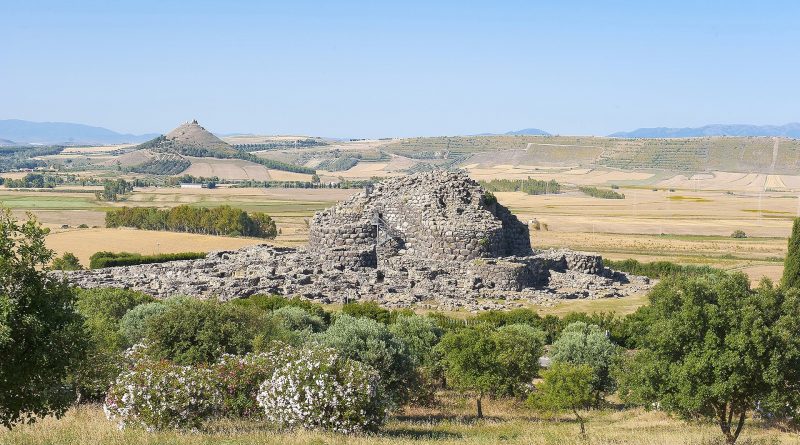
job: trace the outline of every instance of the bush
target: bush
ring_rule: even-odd
[[[788,288],[800,287],[800,218],[796,218],[793,223],[792,232],[787,244],[787,254],[784,261],[784,269],[781,282],[781,285]]]
[[[306,312],[323,320],[327,326],[330,322],[330,313],[324,310],[321,305],[298,297],[294,297],[290,299],[281,296],[273,295],[256,294],[248,297],[234,300],[230,303],[237,305],[262,311],[274,311],[287,306],[302,308]]]
[[[233,305],[219,303],[215,301],[205,301],[190,299],[184,299],[169,305],[164,312],[149,319],[145,329],[145,338],[149,354],[156,359],[167,359],[182,365],[189,365],[214,362],[224,354],[244,354],[251,351],[253,340],[262,323],[260,317],[251,310]]]
[[[230,418],[257,418],[262,416],[263,412],[257,401],[260,385],[265,381],[271,378],[276,369],[282,364],[280,348],[267,353],[249,354],[243,356],[225,355],[211,367],[214,373],[216,383],[219,387],[219,396],[217,413],[223,417]]]
[[[114,379],[122,369],[121,357],[127,342],[120,332],[120,321],[129,310],[144,303],[152,302],[153,298],[142,293],[124,289],[106,288],[97,288],[93,289],[79,289],[77,307],[85,319],[84,327],[89,336],[89,346],[87,356],[74,371],[71,377],[81,396],[94,400],[99,400]]]
[[[61,257],[53,258],[52,267],[53,270],[60,270],[67,271],[82,270],[83,268],[78,259],[75,255],[69,252],[65,252]]]
[[[614,388],[614,381],[609,373],[613,362],[618,353],[618,347],[609,340],[603,330],[597,326],[580,322],[575,322],[568,325],[562,332],[557,341],[553,343],[550,353],[551,360],[556,363],[565,363],[575,365],[586,365],[590,367],[593,373],[592,386],[598,402],[603,392],[611,392]]]
[[[280,321],[285,328],[292,331],[315,332],[320,332],[325,330],[326,325],[324,321],[318,316],[310,314],[300,307],[292,306],[285,306],[272,312],[273,317]]]
[[[221,398],[213,371],[207,367],[197,366],[181,366],[165,361],[157,361],[139,360],[128,370],[121,373],[108,391],[103,408],[108,419],[117,421],[121,429],[131,424],[141,426],[149,430],[198,428],[204,420],[213,413]]]
[[[9,210],[0,211],[0,424],[8,428],[20,423],[29,423],[40,417],[51,415],[61,416],[75,398],[74,392],[67,390],[65,383],[70,369],[82,361],[86,345],[86,337],[82,327],[82,318],[75,308],[76,294],[66,283],[55,279],[46,270],[54,252],[45,248],[44,238],[47,232],[30,214],[27,222],[20,224],[12,217]]]
[[[167,307],[164,302],[153,302],[138,305],[129,310],[122,318],[119,323],[119,334],[124,338],[126,347],[129,347],[141,342],[144,339],[146,326],[150,319],[161,314],[166,311]]]
[[[742,239],[747,238],[747,236],[745,232],[741,230],[736,230],[732,232],[731,237],[732,238],[738,239]]]
[[[410,388],[409,384],[414,381],[415,375],[413,363],[409,355],[407,347],[393,335],[384,324],[367,318],[355,318],[346,314],[337,316],[335,323],[325,332],[319,335],[319,340],[323,345],[337,350],[343,358],[357,360],[378,371],[380,375],[381,388],[394,403],[399,406],[408,400]]]
[[[378,375],[373,369],[357,361],[344,358],[334,350],[326,348],[302,349],[286,350],[287,358],[261,386],[257,398],[259,405],[264,409],[267,419],[283,429],[301,428],[327,430],[345,434],[376,431],[386,418],[386,405],[379,390]]]
[[[443,335],[443,331],[432,318],[415,315],[399,315],[394,324],[390,325],[389,329],[392,334],[406,345],[412,364],[416,371],[416,381],[412,386],[410,393],[411,401],[418,404],[430,404],[434,401],[435,391],[435,380],[440,377],[441,372],[438,366],[438,357],[434,352],[434,348]]]
[[[200,252],[169,253],[152,255],[144,255],[125,252],[115,253],[104,251],[94,253],[90,258],[90,269],[96,269],[110,267],[126,266],[144,264],[160,263],[164,262],[180,260],[192,260],[205,258],[207,254]]]

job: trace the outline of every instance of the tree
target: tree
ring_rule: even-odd
[[[75,294],[65,282],[56,279],[46,272],[54,252],[45,247],[44,238],[47,232],[30,214],[28,222],[19,224],[7,210],[0,212],[0,423],[9,428],[19,423],[31,423],[38,417],[50,415],[62,416],[75,397],[65,384],[68,373],[83,357],[86,341],[82,326],[82,319],[75,309]]]
[[[597,401],[601,400],[603,392],[611,392],[614,388],[614,382],[610,372],[612,364],[617,354],[618,348],[610,341],[605,332],[598,326],[581,322],[575,322],[568,325],[562,332],[558,339],[553,343],[550,353],[551,361],[579,365],[588,365],[593,371],[592,387]]]
[[[666,279],[651,291],[646,323],[639,324],[643,329],[636,342],[641,349],[622,364],[617,374],[621,396],[626,402],[651,407],[657,402],[663,410],[675,413],[686,419],[704,418],[717,422],[728,444],[735,443],[741,432],[748,411],[757,409],[766,415],[777,417],[792,416],[798,405],[798,383],[800,379],[800,340],[795,333],[800,321],[800,290],[776,288],[767,279],[754,291],[750,289],[748,278],[743,274],[717,274]]]
[[[484,326],[463,329],[446,334],[436,348],[442,359],[448,384],[458,389],[476,392],[476,405],[478,418],[483,418],[482,401],[483,395],[513,395],[519,393],[522,387],[533,379],[538,371],[538,359],[543,349],[545,334],[527,325],[513,324],[494,330]]]
[[[52,269],[57,270],[71,271],[78,270],[83,270],[83,267],[80,263],[79,259],[73,254],[69,252],[65,252],[61,257],[54,258],[52,262]]]
[[[788,251],[784,263],[784,270],[781,284],[785,287],[800,287],[800,218],[796,218],[794,221],[791,236],[788,241]]]
[[[594,372],[589,365],[574,365],[566,363],[554,363],[551,368],[542,372],[543,381],[537,386],[535,391],[529,396],[528,403],[535,408],[543,411],[556,412],[568,410],[573,412],[580,424],[580,433],[585,436],[585,419],[578,413],[581,410],[590,408],[595,399],[593,388]]]

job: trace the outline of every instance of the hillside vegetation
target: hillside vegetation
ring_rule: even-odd
[[[514,164],[536,165],[540,163],[610,167],[628,170],[639,169],[658,169],[676,171],[698,171],[715,170],[737,172],[756,172],[782,174],[796,174],[800,166],[800,140],[793,139],[762,137],[713,137],[670,139],[633,139],[577,136],[504,136],[471,136],[411,138],[397,140],[385,145],[388,152],[414,158],[416,153],[425,152],[437,153],[442,156],[474,155],[466,160],[465,164],[479,163],[483,165]]]

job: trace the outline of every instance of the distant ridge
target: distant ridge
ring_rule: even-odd
[[[0,146],[14,146],[19,144],[15,142],[7,139],[1,139],[0,137]]]
[[[628,132],[619,132],[609,135],[609,137],[628,138],[673,138],[696,137],[719,136],[766,136],[796,138],[800,138],[800,123],[790,123],[778,126],[772,125],[765,125],[761,126],[744,124],[715,124],[691,128],[671,128],[667,127],[647,128],[641,128]]]
[[[487,136],[510,135],[515,135],[538,136],[536,135],[545,136],[551,136],[551,134],[543,130],[535,128],[528,128],[514,131],[510,131],[501,134],[497,133],[480,133],[475,136]]]
[[[105,128],[73,123],[57,122],[36,122],[14,119],[0,120],[0,139],[7,139],[19,144],[65,144],[69,145],[138,143],[153,138],[155,134],[136,135],[130,134],[121,134]]]

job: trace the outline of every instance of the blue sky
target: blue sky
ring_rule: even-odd
[[[179,1],[170,0],[104,1],[0,0],[3,39],[0,45],[0,118],[80,122],[132,133],[163,132],[193,117],[217,133],[304,134],[343,137],[373,137],[470,134],[536,127],[555,133],[597,135],[648,126],[698,126],[711,123],[781,124],[800,120],[800,2],[758,1],[394,1]]]

